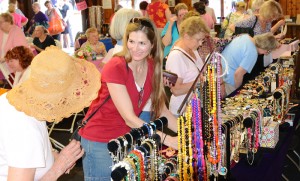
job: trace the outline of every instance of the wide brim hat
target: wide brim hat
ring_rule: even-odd
[[[29,79],[14,88],[7,93],[7,98],[10,104],[14,106],[17,110],[22,112],[39,120],[45,120],[51,122],[58,122],[67,117],[82,110],[86,107],[90,106],[91,102],[96,98],[101,85],[100,78],[100,74],[95,65],[85,60],[75,58],[70,56],[57,47],[52,46],[47,48],[34,58],[31,64],[31,73]]]

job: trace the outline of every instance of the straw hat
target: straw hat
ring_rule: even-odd
[[[91,63],[84,60],[77,59],[70,56],[58,48],[53,46],[52,46],[43,51],[34,58],[31,64],[31,74],[28,80],[18,86],[17,86],[7,93],[7,98],[11,105],[13,105],[17,110],[34,117],[39,120],[45,120],[51,122],[55,121],[56,122],[63,120],[62,119],[80,111],[85,107],[88,107],[97,96],[101,85],[100,80],[100,74],[96,67]]]

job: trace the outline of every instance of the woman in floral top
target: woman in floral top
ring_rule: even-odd
[[[147,14],[150,19],[152,19],[155,24],[157,28],[162,30],[168,21],[170,20],[171,16],[171,12],[168,5],[164,2],[167,0],[153,0],[152,3],[149,4],[147,8]]]
[[[269,0],[269,1],[264,2],[259,11],[259,14],[256,15],[254,14],[248,18],[238,22],[232,25],[230,25],[230,30],[234,32],[236,26],[237,27],[251,27],[255,24],[253,31],[254,31],[254,35],[257,35],[269,32],[271,32],[275,34],[279,27],[280,27],[285,24],[285,20],[281,20],[272,27],[272,21],[279,19],[283,17],[283,14],[281,6],[279,3],[273,0]],[[257,23],[256,21],[257,18]]]
[[[98,30],[94,27],[87,29],[86,32],[87,41],[81,45],[80,50],[84,50],[85,52],[89,52],[90,54],[90,56],[86,58],[88,59],[92,59],[92,54],[99,55],[101,55],[103,58],[107,53],[104,43],[103,43],[99,41],[99,37]]]

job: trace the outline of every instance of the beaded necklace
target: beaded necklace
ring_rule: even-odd
[[[188,169],[188,178],[190,181],[193,177],[193,158],[192,141],[192,120],[191,122],[192,114],[192,109],[191,104],[188,104],[187,108],[186,109],[186,115],[187,131],[188,131],[187,134],[188,139],[187,142],[188,145],[187,146],[188,150],[187,151]]]
[[[177,156],[178,168],[179,180],[182,180],[183,179],[182,174],[182,166],[183,168],[182,161],[182,157],[183,159],[182,152],[183,147],[182,144],[182,129],[181,122],[183,122],[183,120],[182,116],[179,116],[177,120],[178,130],[178,152]]]
[[[193,114],[194,132],[195,152],[196,154],[195,159],[197,163],[197,164],[194,165],[198,168],[194,170],[197,174],[198,179],[199,181],[206,180],[205,162],[203,150],[204,143],[203,145],[202,127],[201,112],[200,106],[201,104],[199,99],[195,95],[192,100],[192,106]]]
[[[219,125],[217,119],[217,105],[216,90],[216,86],[215,67],[213,66],[210,67],[212,72],[211,72],[209,80],[211,84],[212,94],[211,93],[212,101],[212,108],[211,112],[213,120],[212,127],[213,134],[213,138],[212,142],[208,142],[208,148],[209,150],[207,155],[208,159],[209,162],[212,163],[213,174],[214,172],[215,176],[217,176],[216,169],[217,171],[216,164],[220,162],[221,157],[221,153],[219,141],[219,128],[218,130]]]

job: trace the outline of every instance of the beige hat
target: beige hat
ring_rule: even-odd
[[[31,73],[29,79],[20,85],[17,86],[7,93],[7,98],[11,105],[12,105],[19,111],[21,111],[30,116],[32,116],[39,120],[45,120],[51,122],[55,121],[56,122],[63,120],[62,119],[80,111],[85,107],[88,107],[97,96],[101,85],[100,78],[100,74],[96,67],[90,62],[72,57],[58,48],[53,46],[52,46],[43,51],[34,58],[31,64]]]

